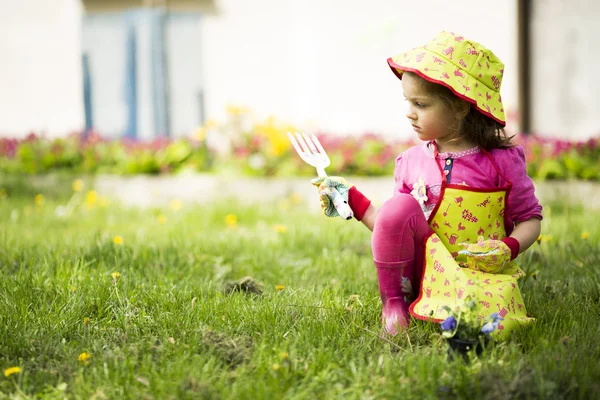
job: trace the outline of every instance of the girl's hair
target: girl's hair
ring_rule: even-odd
[[[455,112],[465,110],[465,107],[469,107],[468,113],[462,121],[460,121],[459,132],[461,136],[466,137],[485,150],[490,150],[494,148],[508,148],[513,146],[511,139],[515,136],[508,136],[502,125],[493,119],[481,113],[470,103],[458,97],[448,88],[442,85],[434,83],[420,77],[414,73],[407,71],[403,73],[419,78],[425,90],[440,99]]]

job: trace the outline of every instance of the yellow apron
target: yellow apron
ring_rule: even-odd
[[[409,308],[410,313],[416,318],[430,321],[441,322],[448,316],[448,312],[442,308],[448,305],[452,310],[461,305],[466,297],[470,296],[479,303],[480,317],[486,317],[495,312],[504,318],[497,330],[492,334],[498,338],[505,338],[512,329],[535,320],[528,317],[517,282],[524,274],[515,261],[511,261],[498,275],[461,267],[457,261],[458,251],[464,248],[459,244],[464,242],[475,243],[479,235],[487,239],[499,240],[507,236],[506,228],[506,212],[507,196],[511,187],[510,183],[504,188],[471,188],[465,185],[448,184],[446,178],[447,172],[442,170],[437,161],[437,147],[433,158],[442,176],[442,185],[438,201],[428,220],[433,232],[425,239],[421,285],[418,297]],[[507,182],[498,169],[489,153],[482,150],[488,157],[499,175]]]

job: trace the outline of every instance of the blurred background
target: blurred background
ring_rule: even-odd
[[[572,139],[586,139],[598,133],[600,118],[600,78],[596,66],[600,58],[599,3],[589,0],[457,1],[345,0],[111,0],[0,0],[0,89],[0,136],[23,137],[33,131],[53,138],[88,129],[107,137],[153,138],[186,136],[212,119],[224,118],[230,105],[247,107],[259,118],[273,115],[306,130],[320,130],[341,134],[360,134],[368,131],[407,139],[412,135],[404,117],[400,84],[387,67],[386,58],[430,40],[439,30],[453,31],[480,42],[493,50],[507,64],[502,90],[511,130]]]
[[[590,0],[423,1],[387,0],[252,0],[0,0],[0,174],[19,177],[59,172],[81,176],[202,173],[224,176],[289,177],[314,175],[314,169],[302,163],[287,141],[286,131],[307,131],[320,137],[332,160],[330,174],[361,176],[385,176],[390,184],[396,155],[413,143],[414,135],[406,119],[400,81],[388,69],[386,58],[427,42],[442,30],[452,31],[479,42],[493,50],[505,64],[502,94],[508,121],[507,129],[526,150],[529,174],[537,181],[571,179],[593,181],[600,179],[600,149],[597,144],[600,122],[600,74],[596,71],[600,56],[600,3]],[[186,185],[205,190],[207,182]]]

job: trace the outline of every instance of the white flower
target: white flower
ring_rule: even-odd
[[[422,206],[428,199],[428,198],[426,194],[426,186],[424,182],[422,177],[419,177],[418,181],[414,183],[413,184],[413,191],[412,189],[411,194]]]

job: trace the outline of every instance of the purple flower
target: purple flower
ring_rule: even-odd
[[[457,322],[454,316],[448,316],[441,324],[441,329],[445,331],[448,331],[453,330],[456,328],[457,324]]]
[[[497,312],[494,312],[496,313],[492,313],[487,319],[489,320],[481,327],[481,332],[485,334],[488,334],[492,332],[497,329],[500,324],[500,321],[504,320],[504,318],[500,316],[499,316]]]
[[[504,318],[500,316],[499,316],[498,312],[497,312],[490,314],[490,317],[494,323],[504,320]]]
[[[484,324],[481,329],[481,332],[485,334],[488,334],[492,332],[497,328],[498,324],[497,322],[488,322]]]

